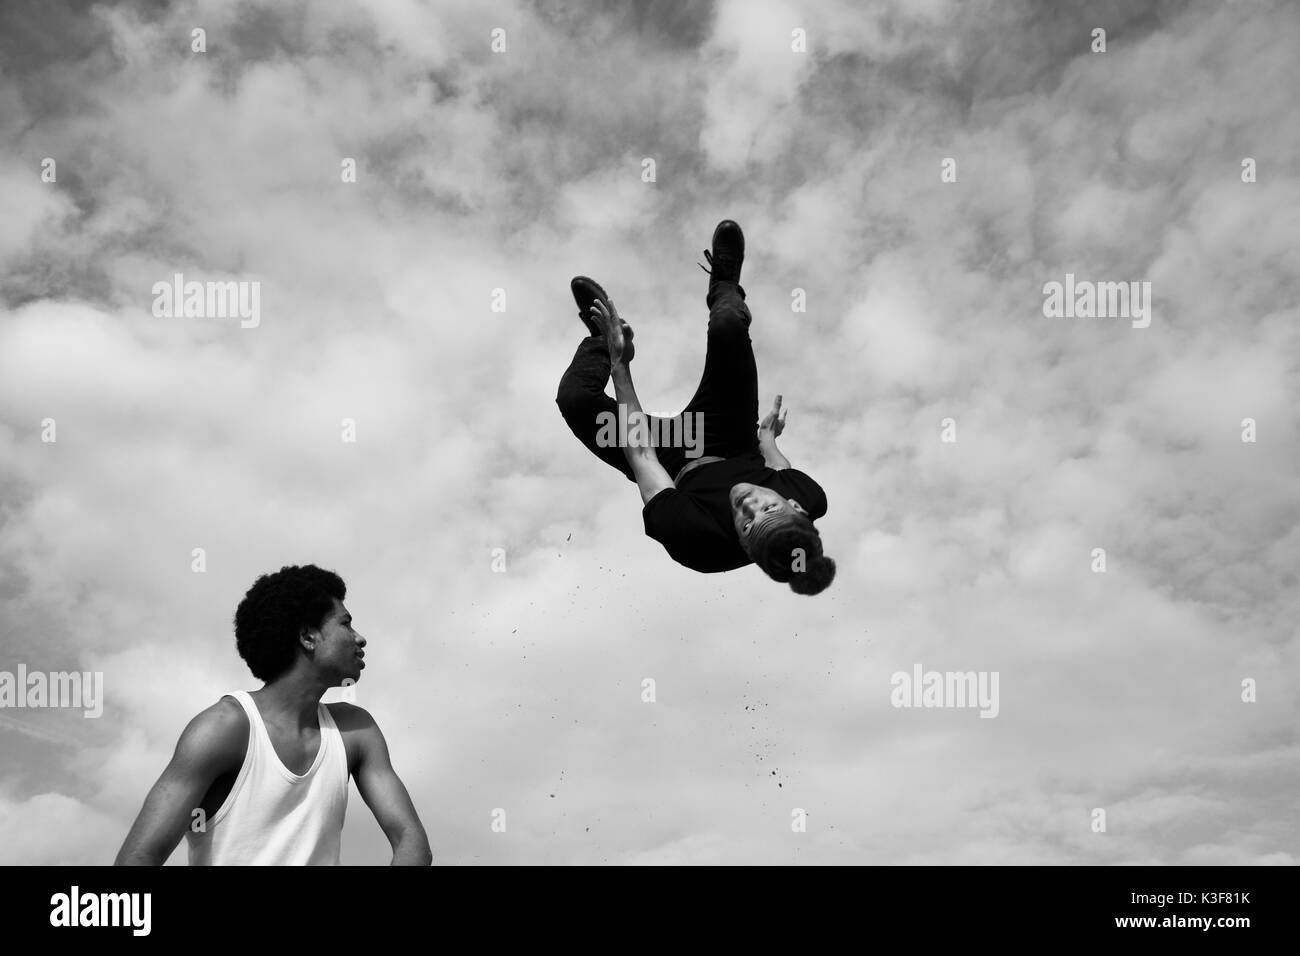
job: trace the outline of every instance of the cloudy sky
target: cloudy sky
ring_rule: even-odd
[[[231,689],[258,687],[235,652],[230,616],[254,577],[285,564],[314,562],[341,573],[369,660],[356,700],[377,717],[442,863],[1295,863],[1297,856],[1300,444],[1300,229],[1300,9],[1285,0],[1030,3],[947,0],[647,2],[31,3],[0,9],[0,669],[102,671],[105,711],[0,709],[0,860],[15,863],[109,862],[189,718]],[[649,411],[671,415],[691,397],[703,364],[706,277],[696,266],[719,218],[743,225],[762,407],[780,392],[790,412],[782,450],[828,492],[822,535],[840,576],[821,597],[799,597],[753,568],[707,577],[679,568],[643,533],[637,489],[575,442],[553,405],[556,383],[582,331],[567,284],[576,273],[601,280],[637,331],[636,384]],[[891,675],[915,668],[999,674],[1000,712],[893,707]],[[185,278],[260,282],[260,320],[154,316],[153,284]],[[1044,316],[1045,283],[1083,279],[1152,283],[1152,320]],[[353,789],[343,862],[387,862],[387,842]]]

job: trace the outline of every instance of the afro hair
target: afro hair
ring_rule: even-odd
[[[297,654],[299,636],[304,628],[318,628],[333,608],[335,599],[342,601],[346,594],[346,587],[339,574],[311,565],[282,567],[279,571],[258,577],[238,606],[234,618],[237,649],[255,677],[269,683],[284,674],[293,664]]]

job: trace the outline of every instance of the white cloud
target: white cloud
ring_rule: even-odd
[[[378,717],[442,862],[1282,863],[1295,858],[1296,829],[1278,799],[1294,789],[1294,753],[1277,743],[1298,715],[1276,676],[1294,671],[1296,390],[1295,141],[1294,23],[1266,9],[1178,12],[1159,22],[1117,17],[1103,69],[1071,12],[1030,22],[940,3],[722,4],[711,14],[656,6],[636,34],[625,11],[587,18],[515,8],[377,3],[372,10],[195,5],[149,20],[125,5],[73,21],[115,54],[16,69],[1,89],[0,181],[14,208],[0,229],[0,594],[7,656],[103,668],[110,707],[92,734],[36,713],[0,726],[6,745],[0,841],[23,863],[110,859],[185,722],[231,686],[253,686],[235,652],[229,617],[258,573],[309,561],[340,571],[370,652],[358,699]],[[761,409],[780,391],[791,414],[782,449],[828,490],[824,536],[841,575],[822,597],[796,598],[754,569],[707,577],[676,567],[642,531],[636,488],[577,445],[553,405],[556,383],[581,334],[567,282],[579,273],[602,281],[637,328],[637,383],[646,406],[669,413],[691,396],[703,359],[706,279],[693,263],[720,217],[744,224]],[[1041,287],[1069,270],[1090,279],[1150,279],[1157,299],[1152,328],[1042,317]],[[890,708],[889,674],[913,665],[1002,672],[1000,717]],[[178,273],[263,282],[263,325],[151,317],[151,283]],[[345,862],[384,862],[386,841],[357,799],[345,834]],[[210,24],[206,60],[176,45],[198,13]],[[41,185],[32,157],[59,156],[60,185]],[[510,53],[488,51],[488,24],[508,27]],[[1260,182],[1239,181],[1243,155],[1259,159]],[[1089,812],[1108,808],[1109,834],[1091,834]],[[789,52],[793,27],[808,29],[809,54]],[[1241,678],[1260,680],[1258,704],[1240,701]],[[339,181],[342,157],[358,158],[358,183]],[[944,156],[958,159],[958,183],[938,182]],[[493,807],[509,811],[508,835],[490,832]],[[793,807],[809,810],[809,833],[790,832]],[[790,313],[791,288],[807,290],[808,313]],[[658,182],[640,182],[641,157],[656,158]],[[58,444],[39,440],[44,417],[58,420]],[[640,702],[643,678],[657,679],[659,703]],[[1259,421],[1256,445],[1238,437],[1245,416]],[[357,420],[357,444],[340,441],[341,418]],[[1092,548],[1107,548],[1107,574],[1091,572]],[[957,444],[938,441],[946,416],[957,420]],[[190,571],[192,548],[207,549],[208,572]],[[506,548],[508,573],[491,572],[492,548]],[[494,288],[507,290],[508,312],[490,311]]]

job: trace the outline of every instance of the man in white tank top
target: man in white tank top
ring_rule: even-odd
[[[326,689],[359,680],[367,642],[355,629],[343,601],[347,589],[337,574],[312,565],[287,567],[256,580],[235,613],[236,646],[254,675],[266,683],[259,691],[233,691],[195,717],[183,731],[172,759],[150,792],[117,857],[116,865],[165,863],[183,835],[188,839],[190,865],[337,865],[350,776],[393,847],[393,864],[428,865],[432,859],[428,840],[407,791],[392,767],[383,735],[368,711],[348,703],[321,704]]]

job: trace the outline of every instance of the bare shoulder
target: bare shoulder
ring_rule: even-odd
[[[362,732],[378,730],[378,724],[366,709],[347,702],[326,703],[326,706],[339,729],[343,732]]]
[[[177,745],[177,756],[190,762],[199,761],[226,764],[235,761],[243,762],[249,731],[248,717],[237,701],[230,697],[223,697],[194,717],[183,731]]]
[[[386,745],[376,722],[369,712],[363,708],[346,702],[336,702],[325,705],[339,730],[347,753],[349,771],[355,775],[365,766],[378,766],[374,761],[383,757]]]

